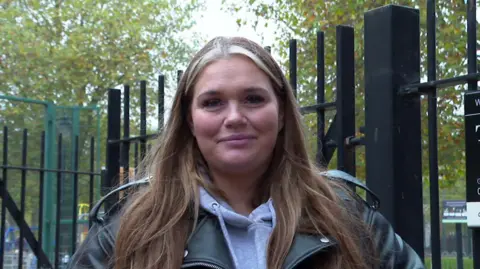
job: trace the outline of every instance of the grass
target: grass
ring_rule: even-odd
[[[456,257],[442,257],[442,269],[457,269],[457,262]],[[463,265],[464,265],[463,269],[473,269],[473,260],[472,258],[464,257],[463,260]],[[425,268],[430,269],[434,269],[436,268],[432,268],[431,261],[431,257],[426,257],[425,260]]]

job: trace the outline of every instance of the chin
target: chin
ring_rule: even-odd
[[[244,172],[250,168],[256,167],[255,166],[259,162],[251,159],[246,160],[236,159],[235,160],[231,160],[225,161],[220,162],[220,167],[225,170],[231,172]]]

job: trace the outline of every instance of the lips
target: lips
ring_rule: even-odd
[[[220,139],[219,138],[219,142],[237,141],[246,140],[255,139],[256,137],[252,135],[244,134],[235,134],[233,135],[227,136]]]

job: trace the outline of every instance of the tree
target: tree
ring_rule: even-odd
[[[110,88],[125,84],[136,86],[139,80],[146,80],[152,83],[156,79],[153,74],[166,74],[167,82],[174,80],[176,70],[185,64],[196,45],[197,35],[186,40],[183,34],[194,25],[193,12],[204,6],[201,0],[178,1],[174,0],[62,0],[50,1],[46,0],[12,1],[0,1],[0,95],[6,95],[53,102],[58,105],[69,106],[86,106],[97,105],[101,108],[100,112],[102,131],[99,143],[103,154],[105,148],[106,128],[106,92]],[[22,128],[29,128],[28,166],[39,167],[40,151],[40,136],[43,129],[43,106],[0,100],[0,127],[9,126],[9,164],[20,165]],[[96,135],[96,116],[89,112],[80,114],[80,161],[79,166],[82,171],[88,170],[89,164],[88,156],[90,136]],[[38,208],[38,173],[28,173],[27,186],[27,211],[26,216],[30,223],[36,222],[35,212]],[[20,173],[11,171],[9,175],[9,190],[19,205],[20,197]],[[138,122],[138,89],[132,88],[132,121]],[[79,202],[88,203],[88,187],[86,177],[80,177],[81,190]],[[154,92],[149,89],[149,109],[153,109],[156,98],[152,96]],[[68,118],[71,112],[67,109],[57,111],[57,120],[64,114]],[[0,143],[0,151],[6,146]],[[1,138],[4,131],[0,130]],[[136,128],[132,128],[133,135]]]
[[[280,26],[276,28],[276,38],[277,44],[273,44],[272,49],[279,54],[281,63],[287,71],[288,65],[288,40],[294,38],[298,40],[298,97],[301,105],[315,104],[315,70],[316,52],[315,35],[317,31],[325,31],[326,100],[334,100],[335,88],[335,25],[348,25],[354,27],[355,37],[356,120],[357,127],[364,125],[363,36],[363,16],[366,11],[388,4],[396,4],[419,8],[421,21],[421,60],[422,80],[426,79],[426,0],[371,1],[317,1],[313,0],[301,1],[291,1],[277,0],[272,3],[259,0],[253,0],[243,3],[227,0],[223,0],[226,7],[234,14],[240,11],[255,15],[253,21],[240,16],[237,21],[239,26],[256,27],[273,22]],[[465,174],[464,137],[462,109],[463,97],[461,93],[466,87],[456,87],[439,90],[438,96],[439,164],[440,185],[442,189],[450,189],[452,193],[456,193],[458,198],[465,198]],[[447,78],[466,73],[466,13],[467,7],[464,1],[443,2],[439,1],[436,8],[437,18],[437,79]],[[428,152],[427,98],[422,98],[423,165],[424,185],[428,189],[428,175],[429,171]],[[365,178],[365,158],[363,149],[358,149],[357,176]],[[308,116],[304,119],[312,134],[316,128],[316,119]]]
[[[170,72],[187,59],[192,48],[180,38],[180,34],[191,27],[193,23],[191,16],[194,9],[199,7],[198,1],[194,0],[180,4],[173,0],[111,1],[82,0],[78,1],[10,1],[3,4],[1,11],[2,24],[0,42],[2,50],[0,79],[1,93],[55,101],[60,104],[89,105],[99,103],[106,89],[125,83],[144,79],[154,72]]]

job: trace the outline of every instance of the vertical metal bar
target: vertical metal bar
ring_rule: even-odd
[[[158,129],[160,132],[163,128],[164,122],[164,110],[165,84],[165,76],[163,75],[159,75],[158,80]]]
[[[23,132],[22,143],[22,158],[21,181],[21,188],[20,205],[21,221],[23,222],[25,219],[25,201],[26,181],[26,177],[27,169],[26,171],[27,161],[27,146],[28,130],[24,128]],[[18,265],[18,269],[22,269],[23,265],[23,252],[25,232],[23,225],[19,225],[20,232],[19,237],[19,246]]]
[[[325,103],[325,72],[324,49],[324,33],[319,31],[317,34],[316,46],[317,58],[317,68],[316,66],[317,74],[317,103]],[[327,166],[327,163],[325,161],[326,152],[325,129],[325,110],[317,110],[317,156],[316,161],[318,166]]]
[[[92,174],[95,170],[95,141],[93,135],[90,140],[90,172]],[[92,209],[93,205],[94,195],[94,175],[90,174],[89,190],[89,209]],[[89,229],[92,225],[92,221],[89,217]]]
[[[42,249],[43,234],[43,217],[44,195],[43,191],[44,185],[44,178],[45,172],[46,171],[42,170],[39,172],[40,178],[39,186],[40,184],[39,193],[39,217],[38,240],[38,247],[35,253],[36,257],[39,257]],[[45,131],[43,131],[41,137],[41,147],[40,168],[44,170],[45,162],[45,155],[44,157],[45,149]],[[40,268],[41,264],[40,262],[37,262],[37,268]]]
[[[55,237],[54,223],[55,213],[54,209],[55,203],[55,196],[53,193],[55,186],[55,173],[51,172],[45,172],[45,184],[43,190],[44,200],[43,237],[43,249],[50,260],[53,260],[55,255],[54,247]],[[56,148],[55,144],[57,139],[56,130],[56,105],[50,102],[49,101],[46,107],[45,134],[45,169],[56,169],[56,163],[55,154]]]
[[[476,0],[468,0],[467,7],[467,53],[468,69],[468,73],[477,73],[477,31],[476,8]],[[480,269],[480,228],[472,228],[472,253],[474,269]],[[470,179],[468,175],[468,167],[467,170],[467,188],[469,187],[473,189],[474,186],[478,186],[476,183],[474,178]],[[469,81],[468,84],[468,91],[477,91],[477,81]],[[467,189],[467,206],[469,201],[469,192]],[[469,162],[468,158],[469,156],[467,154],[467,166]],[[478,178],[478,174],[471,176]],[[473,183],[471,187],[469,182]]]
[[[337,80],[336,98],[337,120],[339,120],[337,138],[337,165],[338,169],[355,176],[355,152],[354,147],[347,147],[345,140],[355,135],[355,103],[354,58],[354,32],[352,27],[344,26],[337,26],[336,32]]]
[[[457,269],[463,269],[463,254],[462,235],[462,225],[461,223],[457,223],[455,224],[456,232],[456,241],[457,265]]]
[[[118,181],[118,177],[120,169],[119,159],[120,151],[120,143],[111,143],[110,141],[120,139],[121,113],[121,94],[119,89],[109,89],[108,94],[107,119],[108,122],[107,127],[107,140],[106,163],[106,175],[103,189],[108,192],[113,188],[117,187],[119,183]],[[115,213],[116,209],[112,207],[118,202],[119,197],[118,193],[109,197],[105,202],[105,212]]]
[[[292,88],[294,96],[297,97],[297,40],[292,38],[289,42],[289,68],[290,84]]]
[[[399,88],[414,81],[420,81],[420,14],[418,9],[393,5],[389,5],[365,12],[364,34],[365,58],[365,142],[367,185],[378,195],[383,205],[378,209],[392,225],[395,230],[417,253],[423,260],[424,254],[424,239],[422,165],[421,108],[419,95],[403,96],[398,95]]]
[[[473,251],[472,246],[473,248],[472,244],[473,246],[472,241],[473,243],[472,236],[472,229],[467,229],[467,246],[468,252],[467,252],[469,256],[473,257]]]
[[[4,125],[3,132],[3,165],[5,166],[2,170],[2,179],[3,185],[2,183],[3,188],[1,189],[2,197],[1,211],[0,242],[0,247],[2,250],[5,249],[5,243],[6,209],[6,204],[5,199],[7,195],[7,170],[6,166],[8,165],[8,127]],[[4,250],[0,254],[0,268],[5,268],[3,267],[4,261]]]
[[[125,140],[129,138],[130,134],[130,121],[129,117],[130,113],[130,87],[127,85],[124,86],[123,113],[123,137]],[[121,165],[123,168],[124,174],[122,180],[128,180],[129,163],[129,159],[130,141],[123,141],[121,147]]]
[[[428,136],[429,158],[429,170],[430,192],[430,207],[431,229],[431,242],[432,268],[441,268],[441,253],[440,230],[440,212],[439,205],[438,160],[438,139],[437,116],[437,92],[436,89],[428,94]],[[429,81],[436,80],[429,77]],[[428,68],[430,72],[430,66]]]
[[[95,171],[99,171],[101,172],[103,168],[101,166],[101,149],[100,145],[103,144],[97,142],[96,145],[96,151],[95,164],[96,166]],[[100,180],[96,180],[95,184],[98,191],[96,192],[95,193],[96,199],[99,200],[102,193],[102,185],[103,181],[100,177]],[[100,114],[100,110],[97,106],[96,108],[97,118],[97,131],[96,138],[98,142],[100,139]]]
[[[102,168],[100,172],[100,177],[101,187],[102,185],[101,189],[100,194],[101,192],[101,196],[104,196],[109,193],[110,189],[110,188],[106,187],[108,186],[107,177],[107,170],[103,168]],[[104,209],[108,207],[104,206]]]
[[[73,203],[72,226],[72,243],[71,241],[72,254],[75,253],[76,249],[77,239],[77,230],[78,208],[78,169],[79,163],[78,165],[79,159],[79,137],[75,135],[74,144],[74,165],[73,169],[75,172],[73,175]]]
[[[147,144],[147,148],[148,152],[150,152],[152,147],[152,144]]]
[[[428,136],[429,158],[430,201],[431,234],[432,268],[442,268],[441,259],[440,236],[439,182],[438,181],[439,177],[438,172],[438,139],[437,116],[437,90],[433,89],[428,95]],[[428,81],[432,81],[436,80],[436,6],[435,0],[427,0],[427,63]]]
[[[178,85],[180,81],[183,74],[183,70],[177,70],[177,85]]]
[[[138,143],[135,143],[134,146],[134,160],[135,170],[138,166],[139,159],[138,152]]]
[[[477,73],[477,35],[476,30],[477,26],[476,13],[476,0],[468,0],[467,21],[467,41],[468,73]],[[470,81],[468,84],[468,90],[473,91],[477,90],[477,81]]]
[[[62,193],[62,162],[63,158],[62,153],[62,134],[60,133],[58,137],[57,156],[57,164],[58,168],[57,177],[56,205],[56,214],[55,237],[55,262],[54,267],[57,268],[60,264],[60,239],[61,241],[60,235],[61,225],[60,220],[61,222],[61,215]]]
[[[146,136],[146,106],[146,81],[141,81],[140,88],[140,136],[144,137],[145,136]],[[142,161],[145,156],[146,150],[146,140],[147,139],[143,138],[140,141],[140,157]]]
[[[471,257],[472,250],[471,247],[471,229],[468,229],[468,225],[466,231],[466,234],[464,238],[465,245],[465,252],[467,256],[467,257]]]

